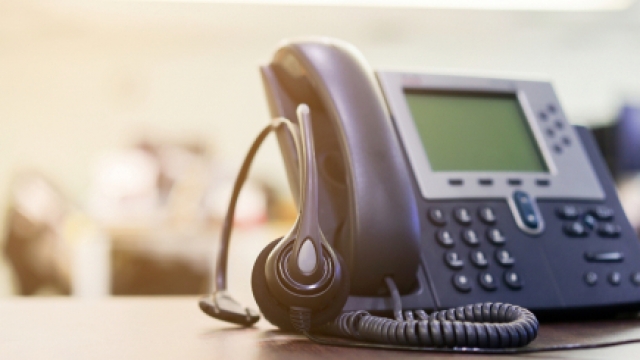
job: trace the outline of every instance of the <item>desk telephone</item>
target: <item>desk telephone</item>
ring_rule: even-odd
[[[259,256],[253,270],[252,289],[264,318],[283,329],[298,329],[319,342],[313,331],[373,342],[414,345],[422,348],[455,347],[501,348],[523,346],[535,338],[538,324],[532,313],[558,315],[640,310],[640,244],[621,207],[612,180],[588,130],[568,123],[552,87],[548,82],[382,71],[372,71],[357,50],[342,42],[323,38],[288,43],[279,48],[270,63],[260,68],[273,122],[261,133],[251,149],[235,184],[233,199],[237,197],[254,154],[268,133],[275,130],[300,215],[291,232],[268,246]],[[216,277],[216,293],[201,300],[200,307],[214,317],[246,325],[258,321],[258,312],[241,307],[226,291],[227,252],[235,203],[232,199],[223,232]],[[395,320],[370,314],[394,313]]]

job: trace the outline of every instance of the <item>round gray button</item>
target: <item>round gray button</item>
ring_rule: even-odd
[[[491,273],[487,272],[483,272],[479,274],[478,280],[481,286],[486,290],[492,291],[497,289],[497,286],[496,281],[494,277]]]
[[[587,272],[586,274],[585,272],[584,279],[585,281],[589,286],[593,286],[597,283],[598,279],[598,275],[594,272]]]
[[[463,292],[469,292],[471,289],[471,283],[469,279],[466,275],[460,274],[455,274],[452,280],[454,286],[458,291]]]

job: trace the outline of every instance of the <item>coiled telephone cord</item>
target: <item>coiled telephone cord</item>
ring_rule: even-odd
[[[408,345],[432,347],[461,347],[504,348],[525,346],[537,337],[538,321],[530,311],[514,305],[498,303],[486,303],[465,306],[429,314],[421,310],[415,311],[416,320],[413,312],[405,312],[406,320],[391,319],[374,316],[365,311],[356,311],[343,314],[321,330],[332,335],[377,343],[397,345]]]
[[[481,303],[437,312],[427,315],[424,310],[405,311],[403,315],[400,295],[396,286],[391,278],[387,276],[385,280],[393,301],[395,319],[374,316],[365,311],[346,312],[320,329],[319,333],[331,336],[330,338],[318,336],[307,329],[299,328],[305,336],[316,343],[333,346],[428,352],[490,354],[515,354],[601,348],[640,342],[639,338],[617,341],[581,344],[569,344],[541,347],[524,347],[536,338],[539,325],[537,318],[527,309],[514,305],[499,303]],[[292,314],[292,318],[298,317],[297,325],[309,324],[299,318],[309,314],[296,310]]]

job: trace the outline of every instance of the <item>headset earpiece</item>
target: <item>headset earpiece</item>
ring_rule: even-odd
[[[259,255],[254,265],[252,273],[252,290],[257,304],[264,318],[274,325],[285,330],[295,330],[290,319],[290,308],[292,304],[286,302],[291,300],[290,294],[283,298],[278,290],[274,291],[273,287],[269,287],[266,276],[267,260],[277,249],[275,249],[283,239],[277,239],[269,244]],[[349,280],[345,273],[338,281],[334,282],[335,290],[332,291],[333,295],[323,306],[312,311],[311,322],[311,328],[326,324],[340,314],[349,295]],[[345,264],[339,254],[336,254],[339,269],[345,269]],[[307,298],[301,296],[298,298],[305,306]]]
[[[300,212],[297,220],[291,232],[276,244],[272,244],[262,252],[254,267],[252,280],[256,301],[267,319],[278,326],[288,328],[294,327],[304,331],[307,327],[324,323],[339,315],[348,297],[349,285],[344,263],[325,238],[319,224],[318,207],[317,171],[309,107],[303,104],[298,107],[297,112],[301,133],[298,154],[301,173],[301,187]]]

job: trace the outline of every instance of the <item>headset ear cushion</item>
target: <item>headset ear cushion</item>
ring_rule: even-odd
[[[272,296],[268,288],[265,273],[265,267],[268,256],[282,238],[279,238],[268,245],[259,255],[254,265],[252,273],[252,289],[254,297],[259,308],[264,317],[272,324],[283,330],[293,331],[289,316],[289,310],[288,306],[281,304],[276,298]],[[349,278],[346,265],[338,253],[338,259],[343,270],[343,279],[336,295],[327,307],[313,313],[311,319],[311,328],[323,325],[334,319],[341,313],[349,295]]]

